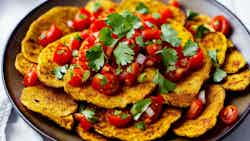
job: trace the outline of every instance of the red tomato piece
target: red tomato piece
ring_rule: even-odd
[[[114,74],[115,73],[115,69],[110,65],[109,64],[105,64],[101,71],[102,74],[107,73],[113,73]]]
[[[93,22],[90,27],[90,31],[95,32],[99,31],[103,28],[107,26],[106,22],[104,21],[106,20],[97,20]]]
[[[28,73],[25,74],[23,82],[25,86],[33,86],[37,84],[38,82],[38,77],[36,69],[36,65],[34,65],[29,69]]]
[[[160,39],[161,35],[161,31],[158,29],[147,29],[143,31],[142,32],[143,39],[148,40],[156,39]]]
[[[236,122],[238,118],[239,113],[237,107],[233,105],[230,105],[224,108],[223,109],[220,113],[220,117],[222,121],[226,124],[232,124]]]
[[[156,44],[150,44],[152,45],[148,45],[146,48],[147,53],[150,55],[154,55],[158,52],[156,51],[159,51],[161,50],[161,46]]]
[[[91,130],[90,129],[92,126],[91,122],[89,121],[88,120],[85,116],[83,116],[80,121],[80,125],[83,129],[85,131]]]
[[[142,116],[143,121],[146,123],[151,123],[157,120],[157,119],[161,113],[163,105],[164,100],[162,96],[160,95],[156,96],[152,96],[151,98],[152,102],[149,107],[150,108],[146,110],[146,111]]]
[[[55,62],[59,65],[64,65],[70,62],[72,58],[72,51],[66,46],[62,44],[59,44],[54,54],[54,59],[53,57],[54,62]]]
[[[91,84],[93,88],[106,95],[115,95],[118,89],[119,89],[119,85],[118,81],[119,83],[118,77],[111,73],[105,73],[103,74],[97,74],[93,77],[92,82]]]
[[[74,50],[78,50],[80,48],[81,44],[81,40],[76,38],[72,38],[70,42],[69,46],[72,51]]]
[[[166,23],[167,19],[173,18],[173,14],[171,10],[167,8],[161,12],[161,16],[158,20],[159,23],[162,24]]]
[[[86,71],[86,70],[81,69],[83,68],[75,67],[73,70],[73,74],[70,81],[68,83],[72,86],[76,87],[80,87],[83,83],[83,76]]]
[[[171,5],[175,7],[180,8],[181,5],[178,0],[172,0],[168,3]]]
[[[221,32],[225,35],[227,36],[229,34],[230,30],[231,26],[230,28],[230,24],[229,22],[224,16],[220,15],[215,17],[212,19],[211,25],[217,32]]]
[[[188,69],[188,67],[184,68],[181,68],[177,67],[176,70],[172,71],[166,73],[165,76],[166,78],[172,81],[176,81],[175,82],[183,78],[183,76],[187,73]]]
[[[91,47],[95,44],[96,38],[95,36],[91,34],[92,35],[89,35],[86,39],[87,43],[88,42],[86,46]]]
[[[80,10],[76,15],[73,21],[73,28],[77,30],[82,30],[89,27],[91,23],[91,16],[90,12],[85,9],[86,8],[81,8]]]
[[[114,126],[119,128],[124,127],[125,127],[132,121],[132,117],[130,113],[127,111],[121,111],[115,112],[115,110],[108,110],[106,113],[106,117],[109,123]]]
[[[74,57],[71,62],[71,64],[75,64],[81,66],[82,69],[87,70],[89,69],[88,64],[89,63],[85,60],[82,60],[78,57]]]
[[[90,32],[87,30],[83,30],[80,34],[82,40],[84,40],[88,37]]]
[[[197,99],[193,101],[187,113],[187,118],[190,119],[194,119],[198,117],[201,113],[203,109],[203,104],[201,100],[199,99]]]
[[[104,9],[103,7],[99,7],[98,10],[93,13],[94,17],[97,18],[103,13]]]
[[[161,56],[157,55],[152,55],[148,56],[145,62],[145,64],[147,67],[151,67],[157,65],[161,60]]]
[[[192,57],[191,57],[189,61],[190,61],[190,69],[199,69],[204,63],[204,55],[201,49],[199,48],[197,52],[197,54]]]
[[[39,38],[39,41],[38,41],[40,45],[45,46],[50,43],[60,38],[63,34],[60,28],[59,28],[54,24],[52,24],[48,31],[44,31]]]
[[[125,83],[125,85],[130,86],[131,86],[136,82],[137,78],[137,77],[140,73],[143,68],[142,67],[139,63],[135,62],[136,63],[132,63],[128,68],[127,66],[126,72],[123,73],[121,77],[122,81],[123,79]]]
[[[158,24],[157,18],[156,20],[152,15],[143,15],[143,17],[142,17],[144,22],[149,22],[155,25],[159,25]],[[149,26],[148,28],[150,28]],[[146,26],[147,26],[147,25],[146,24]]]

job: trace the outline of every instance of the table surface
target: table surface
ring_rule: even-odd
[[[4,45],[9,33],[14,29],[16,25],[28,12],[41,3],[46,0],[37,0],[33,1],[29,0],[1,0],[0,10],[1,8],[0,17],[0,21],[1,33],[8,33],[6,34],[0,34],[0,45]],[[7,137],[7,141],[19,141],[21,137],[23,139],[21,140],[38,141],[50,141],[47,139],[43,138],[43,139],[32,129],[20,118],[14,110],[13,110],[10,118],[8,124],[6,131]],[[248,11],[249,11],[248,7],[250,3],[250,1],[242,0],[217,0],[220,1],[228,7],[240,17],[249,29],[250,29],[250,16]],[[241,125],[225,138],[224,137],[223,141],[235,141],[240,139],[242,141],[249,141],[250,135],[249,136],[250,126],[250,115],[248,115]]]

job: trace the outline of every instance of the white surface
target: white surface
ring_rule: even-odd
[[[1,30],[0,39],[0,44],[3,48],[11,31],[14,29],[17,24],[28,12],[41,3],[46,0],[1,0],[0,9],[1,9],[0,16],[0,32]],[[12,114],[7,126],[6,133],[7,137],[7,141],[42,141],[42,139],[40,135],[39,135],[32,129],[14,112],[12,112]],[[223,3],[239,16],[241,20],[245,23],[248,28],[250,29],[250,12],[249,8],[250,2],[249,0],[217,0]],[[10,111],[10,110],[3,107],[9,107],[8,104],[9,104],[3,91],[3,85],[1,84],[0,83],[0,141],[5,141],[4,134],[4,130],[3,128],[5,124],[1,123],[6,121],[6,116],[2,116],[4,115],[8,115]],[[0,50],[0,56],[2,56],[2,50]],[[4,114],[1,113],[2,112],[4,112]],[[4,103],[2,102],[1,101],[4,101]],[[2,118],[5,117],[5,119]]]

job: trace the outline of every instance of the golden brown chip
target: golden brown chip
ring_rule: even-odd
[[[54,52],[59,44],[69,43],[71,39],[79,34],[80,33],[76,32],[65,36],[58,40],[48,45],[47,46],[45,49],[43,49],[39,56],[37,69],[39,80],[45,84],[46,85],[52,87],[59,88],[64,86],[64,82],[63,78],[62,80],[57,79],[53,72],[55,68],[59,67],[59,65],[53,61]]]
[[[143,2],[149,9],[150,13],[159,12],[163,12],[161,11],[167,8],[172,12],[173,16],[173,18],[171,18],[171,21],[173,21],[182,25],[186,24],[185,23],[186,18],[185,13],[181,10],[177,8],[166,4],[161,1],[157,0],[122,0],[118,8],[118,12],[122,12],[126,10],[133,12],[137,11],[136,10],[136,5],[141,2]]]
[[[165,109],[162,115],[156,122],[149,125],[148,125],[144,131],[139,129],[134,126],[132,126],[125,128],[117,128],[111,125],[106,121],[105,120],[103,116],[103,119],[101,121],[94,125],[95,130],[99,133],[105,136],[112,138],[116,138],[121,140],[134,141],[140,141],[153,140],[161,137],[165,135],[173,122],[177,121],[181,116],[181,112],[179,110],[171,108],[166,108],[168,109]]]
[[[144,83],[138,84],[132,87],[130,87],[124,86],[121,91],[120,89],[119,94],[118,94],[114,96],[108,96],[101,93],[94,89],[90,85],[81,87],[72,87],[70,84],[66,83],[65,84],[64,90],[76,100],[81,101],[86,101],[100,107],[109,108],[115,108],[117,107],[122,108],[126,107],[126,105],[133,103],[135,103],[148,95],[155,89],[156,85],[152,81],[153,78],[156,70],[150,69],[145,70],[145,71],[147,75],[147,79]],[[69,76],[69,72],[65,77],[67,79]]]
[[[15,62],[15,68],[23,75],[25,75],[34,64],[35,66],[35,63],[33,63],[27,60],[22,54],[23,53],[18,53],[20,54],[17,54]]]
[[[68,27],[67,22],[68,20],[72,20],[78,11],[79,9],[78,7],[66,6],[60,7],[62,6],[58,6],[53,8],[40,17],[32,23],[25,37],[22,42],[22,52],[25,58],[32,62],[38,63],[38,57],[40,53],[44,47],[38,44],[38,39],[42,32],[49,29],[52,24],[56,24],[62,31],[64,36],[65,35],[74,31],[72,29]]]
[[[23,89],[20,99],[21,103],[25,106],[30,110],[41,114],[47,117],[66,129],[71,130],[73,126],[74,120],[72,114],[76,111],[78,106],[77,105],[72,98],[62,91],[50,88],[41,85],[39,86],[27,87]]]
[[[221,65],[223,64],[225,59],[227,48],[227,40],[224,34],[217,32],[212,32],[207,34],[206,34],[204,38],[201,41],[202,46],[208,51],[215,51],[217,52],[217,56],[218,64]]]
[[[240,91],[244,90],[249,86],[250,82],[250,70],[246,70],[246,71],[236,74],[230,75],[226,77],[226,81],[221,85],[227,90],[234,91]]]
[[[218,116],[221,109],[223,108],[225,96],[225,91],[221,86],[217,85],[211,85],[206,92],[207,97],[208,95],[207,102],[207,106],[201,115],[197,118],[193,120],[188,120],[184,121],[181,125],[174,129],[175,134],[176,134],[179,136],[183,136],[191,138],[198,137],[202,135],[215,126],[217,121],[217,116]]]
[[[88,11],[95,12],[94,10],[96,10],[94,8],[97,3],[101,5],[105,10],[107,10],[111,8],[113,8],[117,6],[116,3],[111,0],[90,0],[86,5],[85,7]]]
[[[237,72],[246,65],[246,62],[243,55],[237,50],[234,50],[229,53],[227,57],[224,65],[223,70],[227,72],[228,73],[235,73]]]
[[[166,103],[173,106],[180,107],[186,107],[190,106],[191,102],[195,99],[200,90],[200,89],[203,84],[209,77],[209,72],[210,74],[212,63],[211,65],[211,60],[208,56],[204,48],[202,47],[200,48],[203,50],[205,61],[203,67],[196,71],[191,73],[182,80],[181,80],[178,82],[177,83],[176,89],[171,93],[162,95],[164,98]]]
[[[234,48],[235,46],[232,40],[228,39],[227,40],[227,47],[230,48]]]
[[[103,136],[99,134],[92,131],[93,132],[89,131],[85,131],[79,126],[77,126],[77,130],[76,128],[78,134],[83,140],[88,141],[108,141],[108,139],[107,139]]]

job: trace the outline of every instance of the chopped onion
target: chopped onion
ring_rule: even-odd
[[[144,55],[140,53],[140,55],[139,53],[136,59],[136,63],[137,62],[140,64],[144,64],[145,60],[146,60],[146,56],[144,56]]]
[[[71,28],[73,27],[73,21],[72,20],[68,20],[67,22],[67,26]]]
[[[150,107],[148,108],[147,108],[146,112],[150,118],[151,117],[154,116],[155,112],[153,111],[151,107]]]
[[[206,104],[206,101],[205,90],[202,90],[199,94],[198,98],[201,100],[203,104]]]

